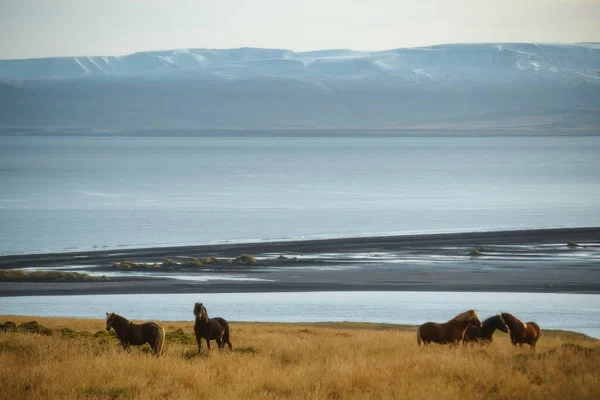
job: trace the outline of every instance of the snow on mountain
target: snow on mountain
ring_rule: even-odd
[[[192,49],[146,52],[117,57],[74,57],[0,61],[0,129],[98,129],[103,130],[176,129],[367,128],[496,129],[556,131],[572,130],[600,132],[600,45],[593,43],[563,45],[543,44],[458,44],[368,52],[339,49],[296,53],[290,50],[244,48],[228,50]]]
[[[600,45],[592,43],[562,45],[544,44],[509,43],[505,44],[461,44],[376,51],[328,50],[297,53],[289,50],[246,48],[225,50],[209,49],[187,49],[136,53],[117,57],[72,57],[0,61],[0,78],[7,80],[48,79],[66,79],[109,76],[120,77],[163,77],[194,74],[219,79],[249,78],[264,76],[305,79],[377,79],[392,82],[438,82],[451,84],[469,82],[505,82],[531,80],[586,82],[600,83]]]

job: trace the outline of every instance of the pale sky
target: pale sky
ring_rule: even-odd
[[[0,0],[0,59],[97,55],[122,55],[140,51],[186,48],[230,48],[247,47],[282,48],[300,51],[339,48],[375,50],[464,42],[512,42],[567,43],[586,41],[600,41],[600,0],[350,0],[211,0]]]

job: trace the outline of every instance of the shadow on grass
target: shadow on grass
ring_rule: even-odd
[[[136,390],[131,387],[111,387],[107,386],[92,386],[84,387],[78,390],[79,393],[82,398],[97,399],[132,399],[136,397]]]

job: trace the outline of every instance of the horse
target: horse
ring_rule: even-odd
[[[471,326],[481,327],[481,323],[478,315],[475,310],[469,310],[462,313],[445,323],[428,322],[420,326],[417,330],[417,342],[420,347],[422,343],[426,345],[432,342],[442,344],[452,344],[457,345],[463,338],[467,329]]]
[[[508,332],[508,328],[502,316],[498,314],[489,318],[482,322],[481,327],[479,328],[472,325],[466,330],[463,340],[464,345],[469,342],[479,342],[482,344],[490,344],[492,341],[492,336],[496,329],[506,333]]]
[[[154,322],[149,322],[141,324],[136,324],[117,314],[106,312],[106,330],[110,331],[111,327],[114,329],[120,342],[124,349],[130,350],[129,345],[139,346],[148,343],[151,347],[156,357],[160,357],[165,340],[165,330]]]
[[[198,346],[198,352],[201,352],[201,340],[204,338],[207,344],[207,349],[211,349],[210,341],[215,340],[220,351],[226,343],[231,351],[232,349],[232,345],[230,341],[230,330],[228,322],[225,319],[217,317],[213,318],[209,318],[206,309],[202,303],[195,303],[193,314],[196,316],[194,330]]]
[[[509,329],[510,333],[510,337],[512,344],[516,346],[518,343],[521,348],[525,344],[529,344],[531,350],[534,350],[541,333],[541,330],[538,324],[532,321],[525,323],[508,313],[501,313],[501,315]]]

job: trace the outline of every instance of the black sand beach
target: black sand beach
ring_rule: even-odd
[[[74,265],[99,271],[111,271],[111,264],[124,260],[150,263],[170,259],[181,261],[194,257],[234,257],[244,254],[251,254],[259,259],[256,265],[234,265],[200,270],[198,274],[214,278],[207,281],[129,276],[125,274],[105,282],[0,282],[0,296],[97,294],[271,292],[344,291],[460,291],[580,293],[600,293],[600,227],[556,229],[391,236],[301,241],[267,242],[99,251],[87,252],[0,256],[0,269],[17,268],[53,268]],[[300,258],[298,264],[278,264],[275,260],[280,255]],[[580,246],[566,246],[570,241]],[[474,249],[480,254],[470,255]]]

